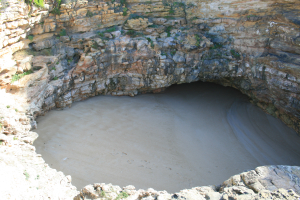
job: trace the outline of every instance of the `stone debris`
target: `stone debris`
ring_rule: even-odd
[[[98,200],[103,199],[112,199],[111,190],[120,200],[124,196],[129,196],[123,199],[129,199],[134,200],[141,199],[146,200],[150,199],[167,200],[175,199],[186,200],[229,200],[233,199],[242,200],[269,200],[273,199],[280,200],[286,199],[295,200],[299,200],[299,176],[296,174],[299,174],[300,167],[282,166],[275,166],[266,166],[258,167],[254,170],[242,173],[231,177],[221,185],[217,187],[215,186],[209,186],[195,187],[191,189],[186,189],[174,194],[170,194],[165,191],[156,191],[152,189],[144,190],[137,190],[132,186],[127,186],[122,189],[118,186],[114,186],[110,184],[98,183],[91,185],[85,186],[75,198],[75,200],[96,199]],[[252,185],[259,185],[260,188],[256,187],[254,190]],[[276,179],[278,183],[273,183]],[[108,194],[107,191],[111,191]]]

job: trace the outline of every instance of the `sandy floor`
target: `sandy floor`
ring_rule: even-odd
[[[159,190],[166,190],[170,192],[175,192],[185,188],[213,184],[219,184],[233,175],[261,165],[276,164],[300,165],[300,139],[295,132],[286,126],[280,121],[266,114],[256,107],[249,103],[248,98],[236,90],[209,83],[194,83],[170,87],[164,94],[147,94],[134,97],[126,97],[98,96],[82,102],[75,103],[72,108],[61,111],[52,111],[45,116],[38,118],[38,132],[40,136],[34,144],[37,150],[52,167],[63,172],[67,175],[71,175],[73,179],[72,183],[79,189],[88,184],[96,182],[100,183],[104,182],[124,186],[131,184],[137,187],[146,189],[150,187]]]

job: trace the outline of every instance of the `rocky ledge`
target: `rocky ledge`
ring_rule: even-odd
[[[262,167],[258,167],[254,170],[242,173],[231,177],[221,185],[217,186],[211,186],[195,187],[191,189],[186,189],[174,194],[170,194],[165,191],[156,191],[150,188],[147,190],[135,190],[135,186],[127,186],[122,189],[118,186],[114,186],[110,184],[98,183],[84,187],[78,195],[74,198],[75,200],[92,199],[98,200],[105,199],[155,200],[169,200],[173,199],[186,200],[192,200],[196,199],[201,200],[231,200],[235,199],[240,200],[256,200],[263,199],[267,200],[276,199],[278,200],[289,199],[299,200],[300,196],[299,177],[300,167],[282,166],[264,166]]]

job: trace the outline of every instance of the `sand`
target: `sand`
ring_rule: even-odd
[[[233,175],[263,165],[300,165],[300,140],[295,131],[285,125],[279,120],[265,113],[251,104],[246,96],[232,88],[226,88],[215,84],[199,82],[195,83],[171,86],[163,94],[145,94],[132,97],[98,96],[82,102],[74,103],[72,107],[61,111],[53,110],[46,115],[38,118],[38,127],[37,132],[40,136],[34,144],[41,155],[50,166],[72,176],[72,183],[79,189],[88,184],[95,183],[110,183],[121,186],[133,185],[137,188],[163,190],[170,192],[176,192],[182,189],[198,186],[220,184]]]

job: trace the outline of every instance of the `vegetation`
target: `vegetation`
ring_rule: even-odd
[[[169,9],[169,14],[173,15],[175,12],[175,11],[172,6],[170,10]]]
[[[90,11],[88,10],[86,14],[86,16],[91,18],[92,17],[95,15]]]
[[[209,48],[211,49],[218,49],[223,47],[223,45],[219,43],[214,43],[214,46],[212,47]]]
[[[171,52],[170,52],[173,57],[176,53],[176,50],[174,49],[175,50],[171,50]]]
[[[20,79],[26,75],[28,75],[34,72],[31,70],[29,70],[21,74],[14,74],[12,77],[11,83],[12,83],[19,80]]]
[[[104,37],[104,33],[100,32],[97,34],[101,37]]]
[[[130,30],[126,32],[126,35],[133,36],[137,33],[133,30]]]
[[[53,66],[51,70],[56,70],[55,66],[54,68]]]
[[[174,6],[185,7],[185,4],[181,2],[174,2],[173,4]]]
[[[200,45],[201,40],[202,42],[202,37],[201,39],[198,35],[195,35],[196,41],[197,39],[196,46],[199,47]]]
[[[144,16],[143,16],[136,14],[130,14],[129,19],[134,19],[143,18],[144,20]]]
[[[33,41],[34,36],[32,35],[28,35],[28,37],[27,38],[32,41]]]
[[[125,192],[124,191],[120,193],[115,200],[121,200],[119,199],[127,198],[129,195]]]
[[[58,77],[55,76],[53,79],[54,80],[58,80]]]
[[[33,5],[33,4],[38,7],[42,7],[43,9],[44,5],[44,0],[25,0],[25,4],[26,3],[29,5]]]
[[[164,18],[168,20],[171,19],[176,19],[172,16],[165,16]]]
[[[147,27],[153,28],[157,28],[159,26],[155,24],[153,24]]]
[[[154,44],[152,40],[149,38],[146,39],[150,42],[151,49],[152,48],[154,48]]]
[[[96,49],[100,48],[99,47],[98,43],[94,41],[92,45],[92,48]]]
[[[57,15],[58,15],[62,14],[60,12],[61,0],[54,0],[54,4],[53,9],[50,13]]]
[[[237,59],[240,59],[240,54],[233,49],[230,50],[230,51],[233,57]]]
[[[170,37],[171,35],[170,31],[172,30],[172,26],[168,26],[167,28],[166,26],[165,32],[167,33],[167,37]]]
[[[9,104],[8,106],[7,104],[6,108],[10,108]]]
[[[109,28],[103,32],[110,33],[116,31],[117,31],[117,30],[116,26]]]
[[[256,17],[256,15],[248,15],[247,18],[249,21],[250,17]]]
[[[127,14],[128,9],[129,8],[125,7],[123,9],[123,16],[126,16]]]
[[[126,0],[120,0],[121,5],[127,7],[127,3]]]
[[[102,190],[100,194],[101,197],[105,197],[106,195],[105,191]]]
[[[27,180],[28,180],[30,176],[29,175],[27,171],[25,169],[23,173],[25,175],[26,179]]]
[[[66,36],[67,34],[65,29],[61,29],[59,35],[60,36]]]

